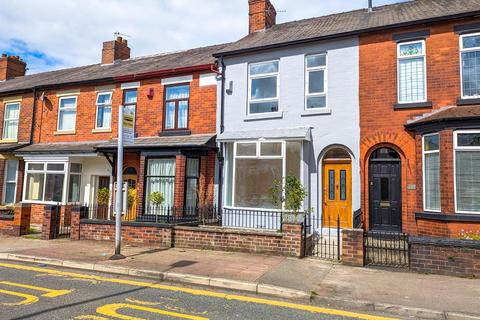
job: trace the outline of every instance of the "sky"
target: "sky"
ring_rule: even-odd
[[[3,3],[0,12],[0,53],[19,55],[27,62],[28,74],[70,67],[99,63],[101,59],[102,42],[114,39],[114,32],[120,32],[129,42],[133,57],[165,52],[169,52],[215,44],[236,41],[248,33],[248,0],[44,0],[40,1],[26,0],[8,0]],[[277,23],[285,22],[367,7],[367,0],[271,0],[278,12]],[[374,6],[398,2],[402,0],[373,0]]]

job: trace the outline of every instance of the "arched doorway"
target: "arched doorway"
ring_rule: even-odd
[[[369,161],[369,213],[370,229],[377,230],[381,230],[402,231],[402,220],[401,214],[402,210],[401,191],[401,160],[399,154],[391,148],[386,147],[382,147],[375,150],[371,155]]]
[[[341,148],[333,148],[326,153],[323,159],[323,195],[322,226],[328,228],[337,226],[339,218],[341,228],[351,228],[353,223],[352,206],[352,197],[351,158],[348,152]]]

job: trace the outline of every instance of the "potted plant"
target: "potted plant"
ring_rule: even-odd
[[[150,195],[148,197],[149,202],[156,208],[157,208],[163,203],[165,199],[162,193],[157,191],[150,193]]]
[[[302,223],[304,218],[303,211],[303,202],[308,193],[301,183],[300,179],[293,175],[290,174],[286,176],[284,185],[282,179],[277,179],[273,181],[272,185],[269,189],[269,191],[272,201],[276,208],[282,209],[282,204],[286,212],[282,215],[285,222],[294,223]]]
[[[99,219],[107,219],[108,217],[108,206],[110,198],[110,192],[108,188],[107,187],[103,187],[98,190],[97,195],[97,203],[98,207],[96,211],[96,218]]]

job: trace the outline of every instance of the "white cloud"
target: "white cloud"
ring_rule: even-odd
[[[0,51],[24,55],[29,65],[30,73],[66,67],[98,63],[101,57],[101,46],[103,41],[112,39],[115,31],[127,34],[133,56],[137,56],[161,52],[178,50],[237,40],[245,35],[248,29],[248,7],[247,0],[86,0],[79,1],[69,0],[44,0],[40,1],[22,0],[10,0],[2,4],[0,15]],[[284,22],[366,7],[367,0],[271,0],[279,11],[278,22]],[[23,41],[29,50],[44,54],[44,58],[11,48],[14,41]],[[397,2],[395,0],[374,0],[375,5]]]

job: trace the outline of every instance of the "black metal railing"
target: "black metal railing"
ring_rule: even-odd
[[[353,228],[358,229],[364,228],[363,227],[363,218],[362,211],[363,210],[359,209],[353,212]]]
[[[400,232],[382,231],[364,231],[364,260],[365,265],[402,268],[407,268],[409,265],[409,250],[408,235]]]
[[[333,218],[329,216],[319,221],[320,225],[319,230],[314,228],[318,224],[316,220],[317,216],[307,215],[305,217],[305,232],[304,236],[305,242],[305,255],[319,258],[321,259],[337,261],[341,260],[341,223],[340,216]]]
[[[281,230],[283,219],[283,212],[279,211],[273,211],[241,209],[237,209],[223,208],[221,215],[221,225],[225,227],[268,230]]]
[[[53,234],[53,239],[64,238],[70,238],[71,222],[71,215],[74,205],[54,205],[52,214],[54,215]]]

